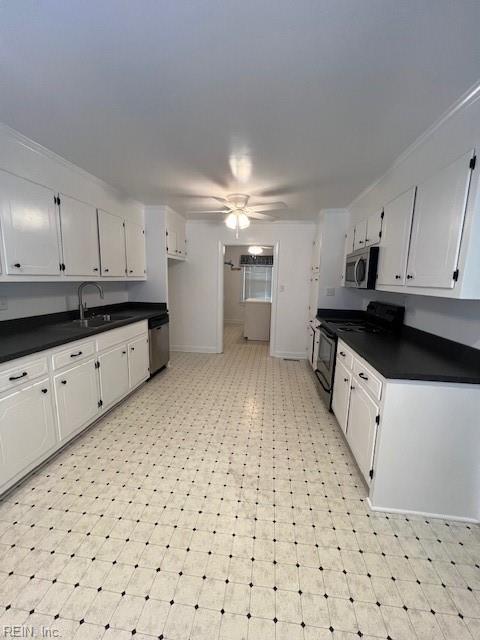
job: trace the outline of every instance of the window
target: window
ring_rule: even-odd
[[[271,302],[272,296],[272,267],[255,265],[257,266],[243,266],[243,290],[242,301],[249,299],[263,300],[264,301]]]

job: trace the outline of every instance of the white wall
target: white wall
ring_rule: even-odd
[[[228,245],[233,239],[233,232],[220,223],[210,223],[190,221],[187,226],[188,261],[175,264],[169,263],[169,307],[171,316],[170,333],[172,349],[190,351],[215,352],[219,328],[217,307],[219,282],[218,263],[218,249],[220,241]],[[286,357],[305,357],[307,309],[308,303],[310,260],[310,249],[315,230],[314,223],[254,223],[240,234],[240,241],[251,244],[279,245],[277,313],[274,341],[276,349],[275,355]]]
[[[78,308],[78,299],[77,292],[79,283],[47,282],[49,283],[6,283],[0,284],[0,299],[7,299],[8,309],[0,311],[0,321],[4,320],[59,312]],[[84,299],[89,307],[125,302],[129,299],[124,282],[102,282],[105,296],[104,300],[100,299],[98,291],[94,288],[86,288],[84,295]]]
[[[478,160],[480,149],[480,92],[472,98],[462,101],[428,131],[401,156],[389,171],[353,202],[349,207],[353,220],[361,220],[367,217],[370,212],[379,210],[387,203],[410,187],[421,182],[450,161],[460,156],[475,147],[477,155],[477,169],[475,170],[469,207],[478,213],[480,206],[480,193],[478,186],[480,167]],[[365,305],[369,299],[382,299],[406,306],[406,324],[480,349],[480,301],[470,300],[458,300],[445,298],[376,292],[366,294],[356,293]],[[471,260],[468,269],[474,278],[480,278],[480,247],[470,252]]]
[[[167,302],[168,293],[167,290],[167,261],[165,235],[166,230],[165,221],[165,211],[163,206],[147,206],[144,213],[145,217],[145,236],[146,250],[147,280],[140,282],[133,282],[128,284],[128,297],[130,301],[145,302]]]

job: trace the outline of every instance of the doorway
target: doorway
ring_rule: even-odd
[[[278,258],[278,246],[271,244],[246,244],[231,242],[219,244],[219,285],[217,331],[217,349],[219,353],[236,344],[255,344],[269,346],[270,355],[274,354],[275,332],[276,296]]]

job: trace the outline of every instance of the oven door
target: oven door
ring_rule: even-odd
[[[327,333],[325,329],[320,327],[318,332],[317,356],[315,373],[321,386],[326,394],[330,395],[332,391],[334,371],[336,352],[336,340],[334,336]]]

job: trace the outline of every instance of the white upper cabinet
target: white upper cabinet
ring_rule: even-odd
[[[354,251],[354,249],[355,225],[351,224],[350,225],[347,232],[345,248],[345,252],[347,255],[352,252]]]
[[[97,216],[96,207],[79,201],[66,195],[60,194],[60,216],[64,274],[70,276],[92,277],[100,275],[99,245],[98,239]]]
[[[127,277],[143,277],[146,272],[145,241],[144,229],[143,226],[137,224],[126,220],[125,227],[126,259],[127,261]]]
[[[6,265],[6,274],[39,276],[46,275],[60,275],[59,237],[58,233],[56,197],[52,190],[0,170],[0,210],[3,239],[3,246]]]
[[[101,275],[110,277],[126,276],[125,234],[124,220],[120,217],[102,210],[98,210],[98,224],[100,245],[101,267]]]
[[[385,205],[380,246],[377,285],[392,286],[401,286],[405,284],[405,280],[410,234],[415,198],[415,188],[412,188]]]
[[[166,207],[165,219],[166,227],[166,240],[167,256],[179,259],[185,259],[186,255],[186,240],[185,219],[177,213],[168,207]]]
[[[470,151],[433,175],[430,179],[418,185],[415,206],[407,271],[407,286],[451,289],[455,285],[457,264],[472,170],[470,164],[474,152]]]
[[[354,244],[354,251],[364,248],[366,243],[367,233],[367,220],[363,220],[355,225]]]
[[[377,212],[370,215],[367,219],[365,246],[369,246],[374,245],[379,243],[381,237],[382,223],[382,212]]]

